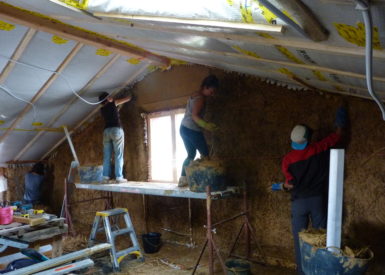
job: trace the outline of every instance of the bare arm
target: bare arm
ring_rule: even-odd
[[[130,101],[132,98],[132,96],[130,95],[128,96],[123,98],[117,99],[115,101],[115,105],[117,106],[125,103]]]
[[[192,118],[196,124],[197,123],[199,125],[203,119],[199,116],[199,115],[201,111],[204,106],[205,101],[204,97],[201,97],[195,101],[192,111]]]

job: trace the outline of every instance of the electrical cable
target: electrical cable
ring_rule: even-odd
[[[356,9],[362,11],[365,27],[366,40],[365,47],[365,55],[366,77],[367,87],[369,93],[373,99],[377,103],[382,113],[382,117],[385,121],[385,107],[380,98],[376,94],[373,90],[373,81],[372,68],[373,66],[372,61],[373,57],[372,40],[372,20],[370,10],[370,6],[368,2],[363,0],[355,0],[357,4]]]
[[[10,89],[5,86],[0,84],[0,89],[1,89],[5,92],[12,97],[16,98],[16,99],[24,102],[31,105],[33,109],[34,114],[33,117],[33,121],[36,121],[36,117],[38,117],[36,115],[37,111],[36,113],[36,108],[34,104],[17,96],[10,91]]]
[[[12,59],[0,54],[0,57],[4,58],[11,62],[35,69],[37,69],[50,72],[57,75],[62,78],[70,89],[72,93],[85,103],[91,105],[97,105],[103,102],[105,99],[102,100],[97,102],[90,102],[79,95],[72,87],[70,83],[66,77],[61,73],[51,70],[34,65],[29,64],[25,63],[15,60]]]

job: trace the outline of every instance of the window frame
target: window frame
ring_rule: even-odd
[[[178,132],[175,126],[175,116],[179,114],[185,114],[185,108],[178,108],[174,109],[147,113],[146,117],[147,133],[148,155],[148,182],[160,182],[169,183],[171,182],[176,184],[178,181],[177,169],[176,164],[176,140]],[[170,116],[171,118],[172,152],[173,172],[172,170],[173,179],[172,181],[160,180],[154,180],[152,177],[152,166],[151,137],[152,139],[151,132],[151,124],[150,120],[153,118],[158,118],[165,116]]]

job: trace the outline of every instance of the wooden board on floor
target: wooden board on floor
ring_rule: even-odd
[[[13,221],[25,224],[30,224],[28,225],[33,226],[41,224],[45,222],[45,219],[41,217],[42,218],[27,218],[19,216],[13,216]]]

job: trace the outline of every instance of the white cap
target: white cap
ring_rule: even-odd
[[[306,126],[302,125],[296,125],[293,129],[291,133],[291,141],[295,142],[296,143],[302,144],[306,142],[307,142],[307,130]]]

